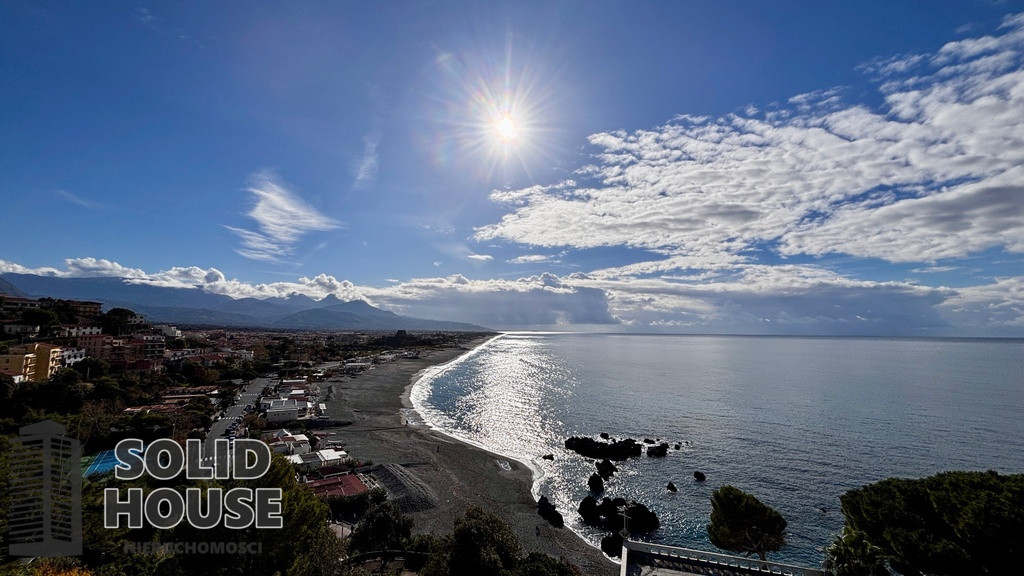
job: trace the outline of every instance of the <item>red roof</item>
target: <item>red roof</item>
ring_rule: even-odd
[[[368,490],[365,484],[355,474],[350,474],[319,480],[310,481],[306,483],[314,492],[316,496],[320,497],[335,496],[349,496],[359,494]]]

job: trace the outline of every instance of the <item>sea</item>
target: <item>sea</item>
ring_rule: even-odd
[[[770,560],[811,567],[821,566],[826,547],[843,526],[839,497],[847,491],[889,477],[917,478],[948,470],[993,470],[1003,473],[1024,473],[1024,339],[914,339],[528,333],[504,333],[451,362],[425,371],[412,387],[412,403],[427,424],[447,434],[524,463],[534,471],[533,497],[547,496],[565,517],[567,526],[596,547],[603,533],[582,524],[575,509],[588,492],[587,483],[595,463],[563,448],[567,436],[649,439],[680,445],[663,458],[639,456],[618,464],[619,470],[605,486],[605,496],[637,500],[657,513],[662,527],[641,540],[716,552],[707,535],[713,489],[727,484],[740,488],[781,512],[788,522],[786,547],[768,556]],[[703,471],[706,481],[696,482],[693,472]],[[671,481],[679,491],[665,489]]]

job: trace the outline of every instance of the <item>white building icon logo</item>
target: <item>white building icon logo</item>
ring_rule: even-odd
[[[81,497],[82,478],[81,463],[81,449],[79,441],[65,436],[66,428],[57,422],[47,420],[20,428],[20,436],[15,439],[11,457],[9,533],[10,555],[39,557],[76,556],[82,554]]]

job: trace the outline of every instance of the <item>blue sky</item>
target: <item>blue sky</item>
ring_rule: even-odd
[[[1024,2],[554,2],[222,3],[90,3],[0,2],[0,145],[0,271],[72,276],[119,276],[131,281],[253,297],[301,295],[359,298],[403,314],[474,322],[498,328],[553,328],[682,332],[1024,336]]]

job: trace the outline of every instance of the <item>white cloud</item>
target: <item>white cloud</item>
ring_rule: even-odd
[[[380,133],[375,131],[368,134],[364,138],[364,151],[356,169],[355,184],[356,188],[362,188],[370,185],[376,178],[379,166],[379,156],[377,149],[380,142]]]
[[[329,275],[321,274],[311,278],[303,277],[293,282],[250,283],[228,278],[217,268],[188,267],[176,267],[142,277],[130,278],[128,282],[173,288],[197,289],[207,292],[225,295],[236,299],[243,298],[286,298],[296,295],[302,295],[319,300],[331,295],[345,301],[366,299],[364,295],[357,287],[347,280],[341,280]]]
[[[29,274],[41,276],[60,276],[61,272],[55,268],[49,267],[30,268],[16,263],[0,259],[0,274],[6,273],[23,274]]]
[[[68,201],[81,207],[91,209],[99,207],[99,205],[62,189],[59,189],[55,192],[61,197]]]
[[[108,277],[131,278],[144,278],[147,274],[140,269],[126,267],[110,260],[87,257],[85,258],[69,258],[64,260],[65,269],[61,270],[51,267],[29,268],[16,263],[0,260],[0,273],[32,274],[33,275],[70,278],[75,277]]]
[[[317,300],[332,295],[342,300],[363,300],[396,312],[419,317],[464,321],[497,328],[518,328],[534,326],[599,325],[603,329],[736,333],[932,335],[1024,335],[1024,276],[1001,278],[986,284],[959,288],[928,287],[906,282],[877,282],[857,280],[818,267],[806,265],[750,265],[690,275],[634,277],[603,272],[560,276],[548,273],[515,279],[471,279],[461,275],[389,281],[384,287],[359,286],[326,274],[273,283],[253,283],[232,279],[216,268],[190,266],[149,273],[100,258],[67,259],[65,269],[27,267],[0,259],[0,273],[31,274],[61,277],[125,277],[125,282],[173,288],[197,290],[239,298],[288,298],[300,294]]]
[[[508,263],[517,264],[539,263],[551,261],[551,257],[547,255],[537,254],[529,254],[520,256],[507,260]]]
[[[1024,17],[1008,18],[1000,35],[950,43],[934,54],[899,57],[865,67],[884,81],[879,87],[889,109],[879,112],[842,102],[840,88],[793,96],[789,104],[757,118],[730,115],[717,119],[681,116],[658,129],[594,134],[589,141],[597,148],[596,163],[579,171],[586,184],[567,183],[493,192],[490,198],[509,207],[500,221],[476,229],[478,241],[506,240],[526,246],[575,248],[630,247],[665,255],[661,260],[623,267],[621,274],[668,271],[671,267],[712,270],[753,261],[750,250],[772,250],[783,256],[845,254],[899,262],[929,263],[995,249],[1024,253],[1024,77]]]
[[[1019,336],[1024,332],[1024,276],[997,278],[992,284],[967,287],[957,290],[956,294],[946,300],[938,307],[939,311],[960,328],[960,333],[969,333],[972,328],[977,335],[996,335]]]
[[[485,254],[480,254],[472,253],[465,256],[470,259],[481,262],[487,262],[493,260],[493,256]]]
[[[104,259],[88,258],[80,258],[66,259],[65,263],[67,267],[67,275],[74,277],[94,277],[99,276],[129,278],[140,278],[145,277],[146,273],[141,269],[125,267],[116,262],[111,261]]]
[[[380,289],[364,289],[372,301],[400,313],[419,317],[440,318],[474,323],[494,328],[505,328],[575,324],[613,324],[616,320],[609,315],[606,294],[598,289],[572,285],[565,279],[549,273],[513,280],[494,279],[472,280],[460,275],[437,278],[418,278]]]
[[[255,202],[246,215],[257,222],[258,232],[230,226],[226,227],[242,239],[242,248],[235,251],[241,255],[251,259],[275,262],[279,262],[292,254],[295,245],[304,235],[314,231],[327,231],[340,228],[341,224],[335,220],[322,214],[281,185],[275,182],[271,174],[263,172],[253,176],[253,184],[247,190],[255,196]]]

